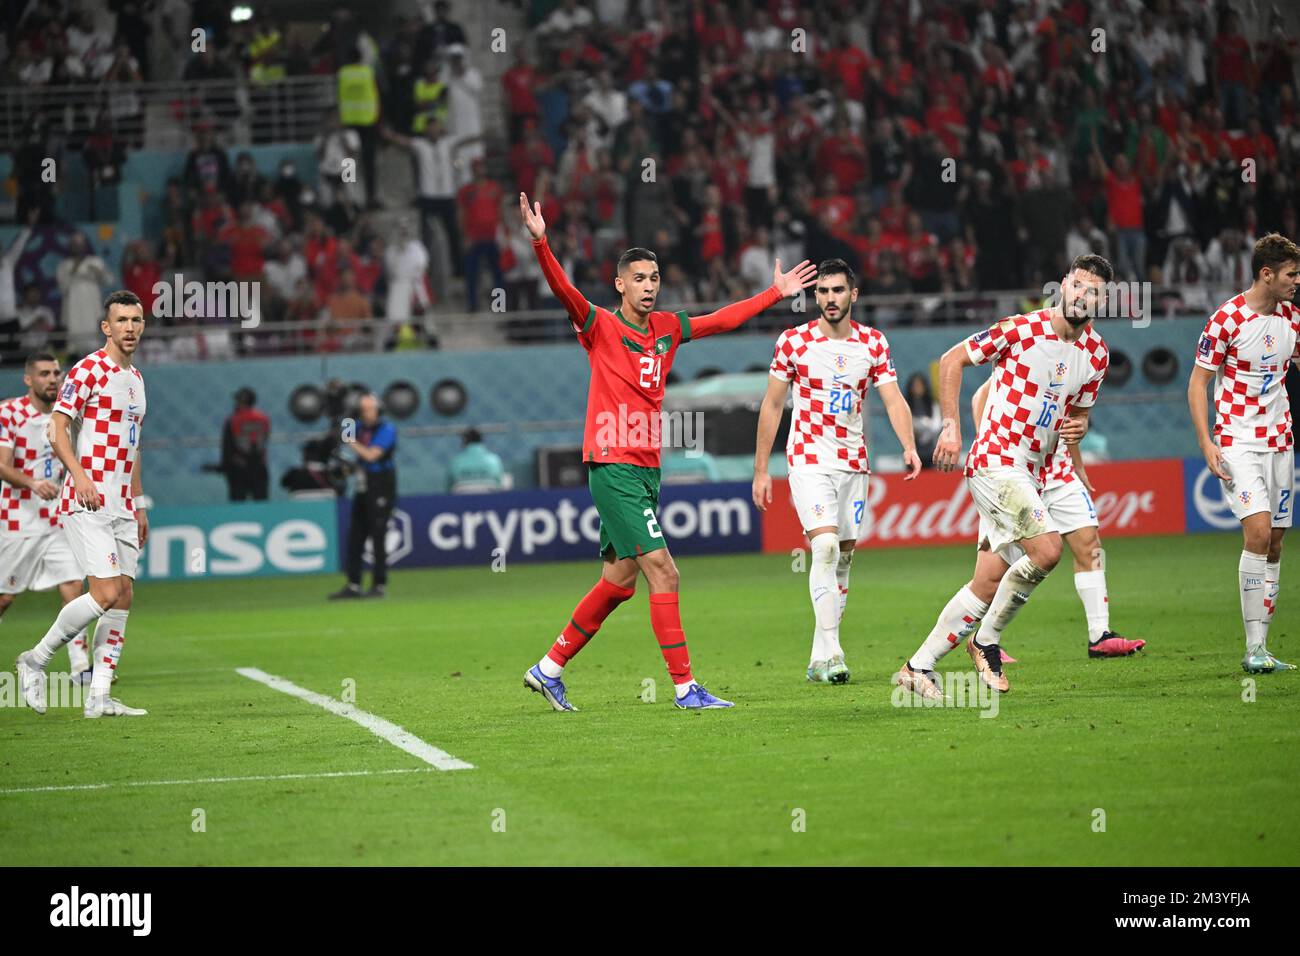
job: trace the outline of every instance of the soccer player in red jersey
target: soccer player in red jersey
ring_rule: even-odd
[[[692,675],[678,604],[679,575],[657,520],[660,471],[660,416],[666,380],[679,345],[692,339],[732,330],[782,299],[816,283],[816,267],[806,260],[785,273],[776,261],[772,286],[757,295],[701,317],[654,309],[661,278],[653,251],[631,248],[621,255],[614,283],[622,302],[612,313],[588,301],[569,281],[548,245],[541,207],[520,193],[520,210],[548,284],[566,309],[578,339],[588,353],[591,373],[583,446],[592,496],[601,518],[600,551],[604,564],[599,581],[579,603],[549,652],[524,675],[525,686],[543,695],[555,710],[574,711],[562,680],[563,667],[594,637],[605,618],[634,593],[638,573],[644,573],[648,584],[651,623],[675,687],[675,705],[689,710],[734,706],[708,693]]]

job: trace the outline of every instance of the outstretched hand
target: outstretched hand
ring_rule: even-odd
[[[815,284],[817,275],[817,267],[808,260],[803,261],[788,272],[782,272],[780,260],[776,259],[774,273],[774,284],[783,297],[788,297],[796,294],[802,289]]]
[[[520,208],[524,225],[534,240],[541,239],[545,234],[546,225],[542,213],[540,202],[536,202],[530,207],[526,193],[520,192]]]

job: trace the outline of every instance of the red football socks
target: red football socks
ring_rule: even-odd
[[[602,577],[576,607],[570,621],[547,654],[552,661],[562,667],[583,648],[590,639],[594,637],[604,620],[621,604],[633,596],[635,588],[621,588]]]

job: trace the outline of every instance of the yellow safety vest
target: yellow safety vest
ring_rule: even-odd
[[[445,92],[446,85],[440,81],[428,82],[421,78],[414,83],[414,117],[412,125],[412,132],[421,133],[427,127],[430,114],[434,115],[441,121],[445,121],[446,111],[445,98],[440,105],[435,105]]]
[[[264,85],[278,81],[286,77],[286,69],[282,63],[274,62],[255,62],[250,72],[250,80],[257,85]],[[267,34],[258,34],[249,45],[248,54],[252,60],[258,61],[280,43],[281,37],[277,30]]]
[[[379,111],[379,97],[373,71],[368,65],[358,63],[344,66],[338,72],[338,102],[340,121],[344,126],[369,126],[377,122]]]

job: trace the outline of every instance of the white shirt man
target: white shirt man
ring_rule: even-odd
[[[1061,440],[1076,444],[1086,432],[1088,416],[1108,367],[1108,349],[1090,322],[1108,283],[1114,279],[1113,267],[1102,257],[1090,255],[1075,260],[1063,280],[1060,306],[1008,317],[949,350],[940,361],[940,401],[944,425],[934,456],[936,466],[945,471],[954,468],[962,452],[957,401],[964,366],[994,363],[989,397],[965,462],[966,483],[980,515],[975,575],[945,606],[931,632],[895,678],[895,683],[930,699],[943,697],[934,673],[936,661],[963,640],[983,683],[1002,693],[1010,688],[1002,669],[1001,634],[1061,558],[1062,539],[1042,496],[1050,459]]]
[[[482,141],[483,127],[481,99],[483,94],[484,84],[481,72],[464,62],[465,50],[461,44],[453,44],[446,49],[451,61],[440,70],[439,79],[447,87],[447,133],[452,141],[465,141],[462,159],[464,165],[457,170],[457,187],[472,179],[472,160],[486,154]]]
[[[754,503],[762,511],[771,500],[771,483],[767,467],[771,447],[790,386],[794,387],[794,403],[786,449],[791,500],[812,549],[809,583],[815,621],[808,681],[843,684],[850,679],[839,637],[839,626],[847,600],[850,564],[866,516],[868,465],[862,410],[869,384],[876,386],[914,478],[921,466],[914,449],[911,412],[900,391],[887,340],[878,330],[853,322],[849,315],[857,294],[854,272],[840,259],[820,264],[816,288],[819,319],[784,331],[776,342],[767,393],[760,411],[755,462]]]
[[[141,426],[147,410],[143,378],[132,362],[144,327],[143,306],[134,294],[121,289],[111,294],[103,307],[101,328],[106,337],[103,347],[86,356],[70,369],[52,410],[48,432],[55,454],[66,470],[59,505],[59,519],[81,571],[89,578],[90,591],[65,604],[45,636],[30,650],[18,656],[17,669],[26,703],[39,714],[45,711],[45,670],[58,648],[94,622],[93,671],[84,717],[143,716],[144,710],[127,707],[107,694],[122,651],[140,553],[149,531],[146,513],[136,502],[142,496],[138,464]]]
[[[385,266],[388,288],[386,308],[386,318],[391,322],[405,322],[411,320],[413,299],[425,307],[429,304],[424,278],[428,265],[428,254],[423,244],[403,231],[385,251]]]
[[[1269,654],[1266,641],[1279,594],[1281,542],[1286,530],[1293,525],[1295,474],[1294,435],[1285,380],[1289,364],[1300,366],[1300,309],[1291,303],[1300,282],[1300,249],[1291,241],[1273,233],[1255,243],[1252,266],[1256,278],[1249,289],[1224,303],[1209,319],[1200,338],[1188,393],[1193,422],[1208,468],[1222,482],[1226,500],[1243,527],[1244,546],[1239,563],[1239,593],[1247,646],[1242,668],[1251,673],[1294,668]],[[1210,435],[1205,395],[1213,377],[1214,429]]]
[[[64,470],[54,455],[47,434],[52,402],[58,394],[59,363],[51,354],[37,352],[24,365],[24,381],[30,391],[0,404],[0,616],[18,593],[58,588],[65,604],[82,594],[82,574],[58,520],[58,496]],[[68,646],[73,677],[90,670],[90,662],[83,630]]]

